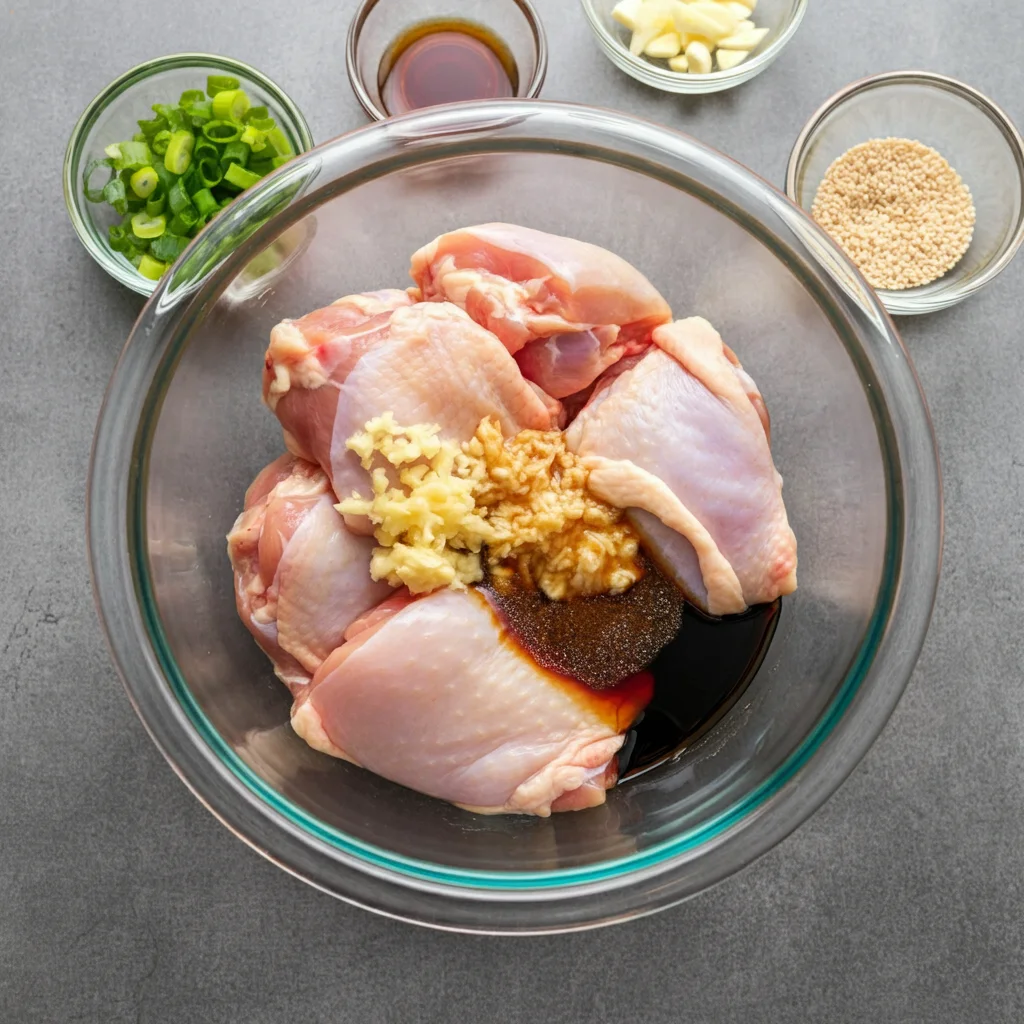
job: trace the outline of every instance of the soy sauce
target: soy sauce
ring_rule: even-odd
[[[599,691],[644,670],[654,678],[654,697],[628,734],[619,755],[619,781],[638,776],[680,753],[720,720],[745,691],[762,664],[780,619],[781,599],[723,619],[711,617],[694,608],[652,562],[642,558],[644,577],[624,594],[553,602],[523,584],[517,575],[503,582],[489,577],[482,586],[509,632],[540,665]]]
[[[385,110],[392,115],[438,104],[515,96],[518,85],[518,70],[511,52],[501,39],[484,27],[469,21],[448,18],[425,21],[414,25],[394,41],[383,58],[378,73],[378,85]]]
[[[760,668],[779,622],[781,598],[772,604],[757,606],[740,615],[717,619],[706,616],[688,603],[682,618],[682,625],[674,639],[663,649],[649,667],[655,679],[654,697],[633,729],[628,733],[619,756],[619,782],[638,776],[673,757],[702,736],[737,702]]]

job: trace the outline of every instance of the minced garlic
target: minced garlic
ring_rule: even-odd
[[[462,586],[482,580],[483,572],[479,553],[488,533],[487,523],[475,510],[472,480],[468,478],[460,446],[440,438],[438,425],[422,424],[406,427],[397,424],[391,411],[366,423],[365,429],[349,438],[346,445],[360,457],[361,465],[371,473],[373,497],[367,500],[354,495],[336,505],[343,515],[366,515],[376,527],[374,535],[380,546],[373,551],[370,569],[374,580],[385,579],[394,586],[406,585],[412,593],[422,593],[447,586]],[[397,486],[392,472],[374,462],[379,453],[397,472]],[[464,471],[456,474],[457,462]]]
[[[598,500],[586,489],[588,473],[575,454],[567,449],[561,431],[523,431],[506,441],[496,420],[484,419],[472,440],[462,447],[473,463],[475,501],[486,516],[491,535],[487,541],[489,566],[495,575],[514,571],[553,600],[609,593],[622,593],[640,578],[642,571],[638,563],[639,543],[634,530],[622,515],[623,511]]]
[[[400,426],[389,412],[369,422],[346,442],[371,474],[373,498],[346,498],[336,507],[345,515],[366,515],[374,525],[378,543],[371,560],[371,576],[420,593],[447,586],[464,587],[484,578],[483,551],[492,575],[516,573],[553,600],[625,591],[642,576],[637,535],[619,510],[594,498],[586,489],[587,471],[566,447],[561,432],[524,431],[506,441],[496,420],[483,419],[473,439],[462,446],[440,439],[437,425]],[[379,455],[393,468],[381,465]]]

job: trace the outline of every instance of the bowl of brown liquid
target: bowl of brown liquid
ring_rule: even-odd
[[[544,31],[530,0],[379,0],[363,0],[348,31],[346,58],[348,77],[360,103],[369,116],[379,121],[417,109],[448,103],[507,98],[536,98],[539,94],[546,74],[547,46]]]

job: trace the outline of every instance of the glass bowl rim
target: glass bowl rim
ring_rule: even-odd
[[[93,259],[114,279],[139,294],[147,296],[155,291],[157,283],[146,278],[117,258],[113,252],[98,242],[90,230],[78,199],[77,180],[82,157],[81,148],[101,113],[132,86],[162,71],[191,67],[232,71],[254,82],[272,97],[275,104],[290,121],[290,127],[298,137],[303,153],[314,147],[313,137],[304,116],[284,90],[266,75],[241,60],[203,52],[180,52],[149,59],[130,68],[113,80],[92,99],[76,122],[65,151],[62,174],[64,197],[68,214],[79,240]]]
[[[826,119],[857,95],[896,84],[920,84],[954,94],[968,100],[999,128],[1017,164],[1019,192],[1022,200],[1015,231],[1004,252],[988,264],[982,272],[957,287],[951,287],[924,297],[917,298],[895,291],[877,289],[876,293],[888,312],[895,315],[919,315],[937,311],[955,305],[979,291],[998,276],[1011,262],[1024,241],[1024,140],[1009,115],[996,103],[978,89],[950,76],[926,70],[897,70],[868,76],[851,82],[824,101],[813,113],[796,138],[788,160],[785,183],[786,194],[798,207],[797,181],[807,157],[810,144]]]
[[[542,917],[550,908],[665,876],[675,868],[674,889],[662,885],[654,905],[629,908],[621,917],[651,912],[702,890],[763,854],[808,817],[845,780],[881,730],[906,685],[926,633],[938,581],[942,534],[941,487],[934,435],[919,383],[893,324],[850,262],[804,212],[754,174],[687,136],[621,113],[570,104],[508,100],[436,107],[365,127],[317,147],[289,164],[295,175],[318,174],[325,157],[339,164],[314,194],[328,198],[366,182],[368,166],[380,172],[479,151],[524,150],[515,138],[499,139],[502,129],[513,137],[520,124],[532,143],[524,148],[602,160],[673,183],[732,217],[772,250],[814,294],[850,352],[872,407],[887,475],[887,564],[870,626],[836,696],[806,737],[769,779],[712,820],[639,853],[591,866],[544,872],[496,872],[452,868],[393,853],[330,828],[271,789],[225,743],[196,704],[170,655],[149,589],[145,545],[136,542],[144,529],[148,440],[167,384],[159,376],[175,364],[187,337],[174,335],[197,302],[219,295],[254,252],[315,207],[314,198],[295,198],[199,282],[163,282],[144,307],[114,371],[96,428],[88,496],[90,562],[97,605],[115,663],[131,700],[157,746],[196,796],[238,836],[279,865],[336,896],[385,914],[424,923],[398,901],[411,890],[454,909],[450,920],[429,919],[437,927],[494,932],[565,930],[610,922],[591,907],[555,924],[482,924],[467,919],[472,903],[488,902],[490,914],[534,899]],[[211,252],[244,221],[252,199],[246,193],[195,242]],[[734,185],[765,219],[759,222],[681,168]],[[702,853],[721,853],[729,843],[732,852],[683,885],[678,875]],[[590,133],[607,145],[568,142],[573,128]],[[920,544],[903,543],[909,528],[920,531]],[[840,312],[855,318],[860,328],[839,325]],[[881,651],[891,660],[884,674],[875,660]],[[880,378],[868,363],[878,358],[887,374]],[[382,882],[371,896],[358,880]],[[857,712],[859,733],[851,734],[851,707]],[[918,593],[908,596],[905,577],[918,583]],[[155,703],[168,722],[151,715]],[[818,775],[803,770],[816,760]],[[765,813],[774,802],[775,822]]]
[[[374,103],[360,73],[358,59],[360,39],[366,20],[371,12],[382,0],[362,0],[350,22],[346,37],[346,69],[351,87],[365,113],[374,120],[381,121],[388,119],[392,116]],[[546,34],[543,24],[531,0],[509,0],[520,9],[530,28],[534,45],[535,66],[528,87],[519,99],[527,100],[538,98],[545,80],[548,64],[548,46]]]
[[[587,22],[605,53],[619,69],[651,87],[676,94],[702,94],[729,89],[748,81],[767,68],[781,53],[795,35],[807,10],[809,0],[794,0],[790,15],[785,25],[763,50],[734,68],[724,71],[714,71],[704,74],[681,74],[662,69],[632,54],[620,40],[611,34],[598,17],[594,7],[594,0],[580,0]],[[621,63],[614,55],[622,58]]]

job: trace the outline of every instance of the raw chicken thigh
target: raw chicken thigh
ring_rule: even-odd
[[[410,305],[413,300],[406,291],[388,290],[345,296],[329,306],[314,311],[296,320],[285,320],[272,330],[263,373],[263,399],[281,421],[288,451],[331,471],[331,443],[340,387],[364,353],[387,338],[391,315],[397,308]]]
[[[347,530],[334,507],[336,499],[323,472],[313,465],[286,454],[264,469],[247,491],[246,506],[228,536],[228,549],[236,577],[236,601],[240,616],[274,664],[276,673],[294,693],[303,688],[328,655],[342,642],[345,630],[355,619],[390,595],[391,587],[370,579],[369,568],[372,542]]]
[[[393,291],[349,297],[296,321],[286,321],[273,329],[264,368],[264,398],[281,420],[289,450],[318,462],[329,474],[337,495],[369,494],[369,478],[355,454],[346,448],[345,441],[378,414],[390,410],[401,423],[439,423],[442,438],[469,441],[482,418],[496,415],[507,437],[524,429],[548,430],[559,424],[560,406],[523,378],[515,362],[498,340],[451,303],[410,303],[406,293]]]
[[[557,399],[585,389],[607,368],[625,356],[645,350],[653,327],[671,320],[671,312],[666,302],[642,274],[615,254],[588,243],[519,226],[497,223],[465,228],[444,234],[414,254],[410,271],[425,300],[445,300],[460,306],[478,323],[495,334],[516,357],[524,376]]]
[[[588,486],[599,498],[621,507],[628,507],[648,549],[694,603],[716,616],[740,612],[750,605],[771,601],[796,589],[796,543],[781,496],[781,479],[774,466],[768,442],[767,412],[754,384],[709,322],[697,317],[656,328],[653,335],[657,347],[638,359],[613,369],[567,430],[567,443],[591,469]]]
[[[481,591],[440,590],[418,600],[397,596],[348,629],[347,642],[325,661],[293,711],[293,726],[312,746],[360,765],[394,781],[482,813],[518,812],[546,816],[553,810],[579,809],[604,803],[606,789],[616,781],[615,755],[623,743],[623,736],[651,697],[651,677],[645,672],[612,689],[598,691],[544,670],[509,636]]]

